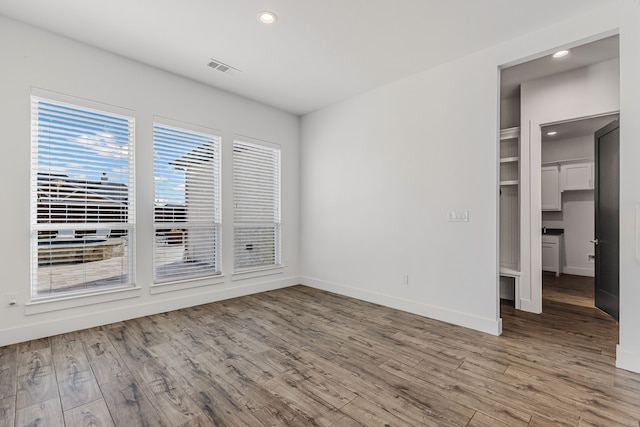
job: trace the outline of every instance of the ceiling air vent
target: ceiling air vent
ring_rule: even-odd
[[[221,62],[213,59],[211,59],[207,65],[211,68],[226,74],[232,74],[241,71],[237,69]]]

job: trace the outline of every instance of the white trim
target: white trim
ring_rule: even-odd
[[[185,121],[178,120],[158,115],[153,115],[153,123],[165,126],[174,127],[184,129],[191,131],[205,134],[213,136],[218,138],[221,143],[222,137],[222,130],[201,125]]]
[[[128,287],[124,288],[120,288],[103,291],[93,291],[87,293],[72,295],[66,294],[63,296],[53,299],[35,300],[25,303],[25,315],[31,315],[44,313],[78,307],[82,307],[120,300],[139,297],[141,293],[141,287]]]
[[[31,96],[44,99],[72,105],[94,110],[98,112],[106,112],[133,119],[135,124],[135,114],[136,110],[124,107],[92,100],[75,96],[65,94],[60,92],[56,92],[32,86],[31,85],[30,92]]]
[[[593,268],[575,267],[568,266],[564,266],[561,271],[565,274],[590,277],[595,277],[595,272]]]
[[[264,146],[269,148],[278,150],[282,151],[282,147],[280,144],[260,139],[240,134],[234,134],[233,137],[232,142],[237,141],[255,145],[259,147]]]
[[[301,284],[306,286],[331,292],[365,301],[404,311],[437,320],[498,336],[502,334],[502,318],[494,319],[476,316],[461,312],[418,302],[404,299],[389,295],[373,292],[344,285],[320,280],[307,277],[301,277]]]
[[[278,274],[282,274],[286,266],[284,265],[280,265],[276,266],[266,267],[244,271],[242,271],[232,273],[231,278],[232,281],[241,280],[252,278],[265,276]]]
[[[636,204],[635,211],[635,231],[636,251],[636,261],[640,263],[640,204]]]
[[[150,286],[149,293],[152,295],[175,291],[223,284],[225,277],[224,275],[215,275],[206,277],[190,278],[174,281],[157,283]]]
[[[627,370],[633,372],[640,373],[640,352],[636,351],[627,350],[622,347],[619,343],[616,348],[616,367],[618,368]]]

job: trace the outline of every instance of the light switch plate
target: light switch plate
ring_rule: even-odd
[[[469,212],[470,211],[467,210],[463,211],[450,211],[448,215],[448,221],[451,222],[468,222],[469,220]]]

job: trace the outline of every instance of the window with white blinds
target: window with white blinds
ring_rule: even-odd
[[[134,118],[34,96],[31,101],[32,177],[31,181],[32,277],[32,299],[104,290],[108,288],[129,286],[133,284],[134,176],[133,170]]]
[[[280,265],[281,204],[280,197],[280,149],[248,142],[235,140],[233,146],[233,185],[234,207],[234,271],[238,272]]]
[[[160,124],[154,124],[154,179],[155,183],[154,230],[155,234],[154,255],[154,279],[156,283],[220,274],[221,270],[220,256],[221,252],[220,171],[220,138],[212,134]]]

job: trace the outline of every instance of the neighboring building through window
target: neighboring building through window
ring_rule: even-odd
[[[133,163],[134,119],[126,116],[32,96],[32,143],[31,226],[33,239],[32,250],[32,285],[31,294],[33,299],[96,291],[133,284],[133,233],[135,223],[133,213],[134,200]]]
[[[233,144],[233,186],[234,208],[234,271],[238,272],[271,267],[281,265],[281,231],[280,170],[280,149],[268,145],[236,140]]]
[[[155,194],[154,221],[155,244],[154,249],[154,279],[156,283],[220,274],[221,270],[220,256],[221,252],[220,239],[221,232],[220,193],[220,137],[208,133],[161,124],[154,124],[154,190]]]

